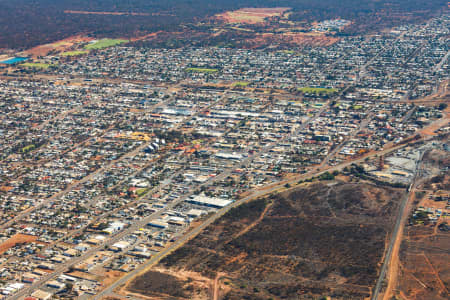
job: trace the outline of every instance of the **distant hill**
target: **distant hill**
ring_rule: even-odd
[[[349,33],[354,33],[389,25],[401,22],[412,22],[424,19],[446,6],[446,0],[314,0],[221,0],[217,1],[203,0],[122,0],[6,0],[0,0],[0,48],[27,48],[40,44],[57,40],[81,33],[99,36],[122,37],[132,37],[161,30],[166,31],[178,30],[182,24],[195,23],[217,13],[247,7],[290,7],[294,10],[290,17],[293,20],[319,20],[340,17],[356,21]]]

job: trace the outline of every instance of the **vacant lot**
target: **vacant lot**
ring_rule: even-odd
[[[285,7],[277,7],[273,8],[243,8],[235,11],[231,11],[216,15],[215,17],[228,23],[236,23],[253,24],[260,23],[264,22],[267,18],[274,17],[281,17],[284,13],[290,9]]]
[[[60,53],[66,51],[79,44],[88,42],[92,40],[92,38],[81,36],[75,36],[69,38],[52,43],[41,45],[25,51],[25,53],[33,56],[34,57],[45,56],[52,52],[53,53]]]
[[[339,90],[332,88],[322,88],[306,87],[302,87],[304,88],[299,88],[298,90],[303,93],[314,94],[333,94],[337,92]]]
[[[36,236],[21,234],[16,234],[4,242],[0,244],[0,254],[2,254],[9,249],[19,244],[31,243],[37,240]]]
[[[21,66],[30,68],[43,69],[47,69],[52,66],[55,66],[50,64],[44,63],[23,63],[25,64],[21,64]]]
[[[270,198],[256,200],[233,209],[194,239],[162,261],[159,266],[158,273],[176,274],[177,271],[189,271],[211,280],[211,286],[206,289],[195,285],[195,278],[188,278],[189,285],[185,283],[173,288],[169,294],[166,288],[155,286],[145,286],[139,283],[159,275],[149,272],[130,284],[131,291],[154,296],[163,293],[168,297],[176,297],[175,293],[190,297],[201,295],[212,295],[213,283],[217,281],[220,299],[314,299],[321,296],[331,296],[335,299],[362,299],[370,295],[370,291],[376,279],[385,244],[402,191],[388,188],[380,188],[368,183],[336,183],[328,185],[320,183],[315,183]],[[219,273],[221,280],[214,280]]]
[[[158,291],[162,295],[170,295],[179,298],[186,298],[186,296],[183,292],[182,288],[182,284],[176,277],[169,275],[151,271],[146,273],[146,277],[138,277],[135,283],[131,289],[131,291],[150,290]]]
[[[448,251],[450,248],[450,232],[437,229],[437,225],[431,226],[418,225],[407,227],[405,231],[405,239],[402,244],[400,256],[400,268],[398,278],[398,286],[399,296],[409,299],[449,299],[450,295],[448,290],[450,283],[450,268],[448,263],[450,260],[450,255]]]
[[[395,296],[405,299],[413,299],[422,300],[435,299],[437,300],[450,298],[449,288],[450,284],[450,266],[448,262],[450,261],[450,226],[447,218],[441,216],[434,225],[432,222],[418,222],[411,218],[411,224],[405,227],[402,243],[400,250],[400,259],[397,278],[397,284],[393,287]],[[429,195],[447,195],[450,188],[450,177],[448,173],[449,172],[434,176],[419,187],[424,195],[422,201],[417,201],[417,206],[445,209],[447,202],[442,200],[436,201],[430,199]],[[446,170],[450,165],[450,159],[447,151],[434,149],[424,155],[424,167],[430,172],[436,174],[437,170]]]

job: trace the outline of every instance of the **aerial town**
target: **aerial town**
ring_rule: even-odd
[[[114,288],[175,250],[203,228],[246,200],[315,180],[326,180],[351,173],[357,164],[375,182],[395,188],[410,189],[417,177],[417,168],[425,149],[438,148],[448,152],[449,109],[444,99],[449,87],[450,61],[450,15],[445,14],[421,24],[404,25],[378,34],[345,37],[330,46],[276,51],[211,47],[162,49],[129,46],[125,41],[92,40],[75,43],[63,52],[52,51],[42,57],[11,52],[0,53],[0,268],[0,299],[106,299],[115,295]],[[450,211],[449,191],[429,188],[410,218],[411,224],[437,223],[448,219]],[[317,32],[348,25],[347,20],[330,20],[316,25]]]

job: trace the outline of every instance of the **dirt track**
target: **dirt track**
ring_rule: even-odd
[[[399,264],[399,252],[402,240],[403,240],[403,232],[407,214],[404,214],[403,219],[402,217],[400,228],[393,247],[392,254],[390,258],[388,271],[386,277],[388,280],[386,291],[383,295],[383,300],[389,300],[392,295],[393,288],[396,286],[398,278],[397,279],[398,274]],[[414,198],[413,193],[411,193],[410,198],[407,202],[405,209],[408,213],[411,209],[412,198]]]

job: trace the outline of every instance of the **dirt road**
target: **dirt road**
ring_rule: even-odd
[[[219,272],[216,276],[214,281],[213,292],[213,300],[219,300],[220,283],[220,279],[224,276],[224,274]]]
[[[396,282],[396,277],[392,274],[397,274],[399,261],[398,259],[398,255],[402,238],[403,229],[408,216],[415,189],[418,183],[418,179],[420,178],[420,167],[424,152],[422,152],[419,159],[416,164],[415,174],[411,184],[408,190],[408,194],[401,201],[399,212],[391,237],[377,282],[372,294],[371,300],[377,300],[379,299],[382,286],[386,277],[388,280],[388,287],[385,292],[382,299],[387,300]]]

